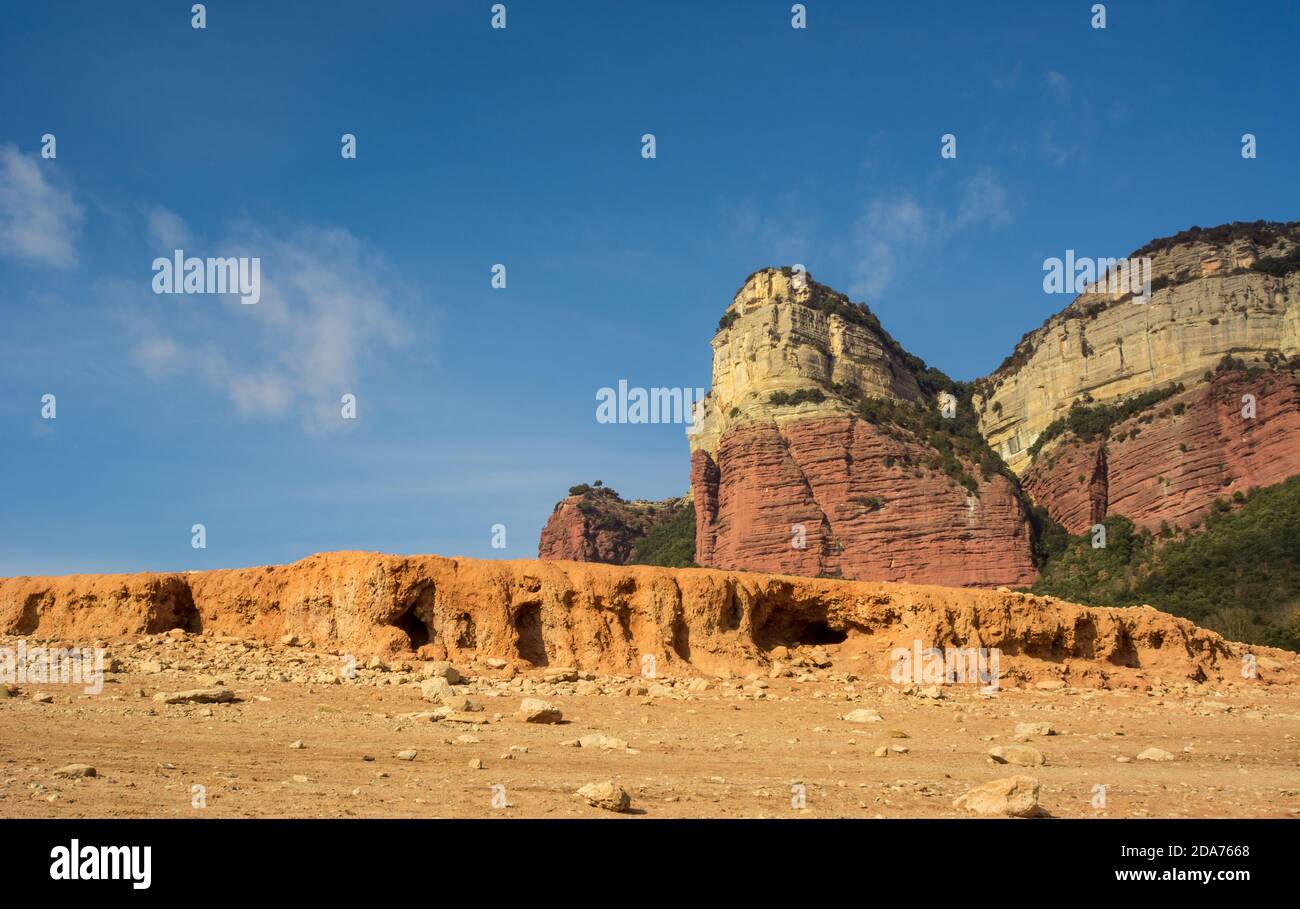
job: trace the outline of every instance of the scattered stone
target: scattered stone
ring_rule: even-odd
[[[395,756],[398,760],[407,761],[414,761],[418,754],[417,750],[411,749],[403,749],[405,750],[398,751]]]
[[[454,712],[479,712],[483,710],[482,706],[465,695],[456,694],[442,699],[442,705]]]
[[[843,717],[843,721],[855,723],[869,723],[880,722],[882,719],[879,713],[873,709],[865,708],[859,708],[850,712]]]
[[[1012,777],[993,780],[969,790],[952,802],[954,808],[988,816],[1021,817],[1036,817],[1045,814],[1038,804],[1039,782],[1030,776],[1019,775]]]
[[[1137,756],[1137,760],[1154,761],[1158,762],[1171,761],[1175,759],[1173,754],[1164,750],[1152,747],[1140,752]]]
[[[576,669],[565,667],[556,667],[544,670],[543,675],[543,680],[548,683],[573,682],[578,680],[578,673]]]
[[[456,691],[445,677],[435,676],[421,682],[420,687],[423,699],[434,703],[441,704],[456,696]]]
[[[581,748],[597,748],[607,750],[628,750],[628,743],[621,739],[600,733],[593,733],[581,737],[576,741]]]
[[[1039,722],[1035,723],[1017,723],[1014,734],[1017,736],[1029,737],[1036,736],[1052,736],[1057,734],[1055,729],[1048,722]]]
[[[597,783],[589,783],[580,788],[576,794],[594,807],[615,812],[625,812],[630,808],[631,800],[628,793],[612,781]]]
[[[995,763],[1010,764],[1027,767],[1041,766],[1046,762],[1042,753],[1036,749],[1025,745],[999,745],[990,749],[988,755]]]
[[[97,777],[97,770],[92,766],[85,764],[70,764],[52,771],[54,776],[64,778],[76,778]]]
[[[231,689],[223,687],[210,687],[180,691],[171,693],[165,692],[159,692],[153,696],[153,700],[168,704],[195,703],[228,703],[235,699],[234,693]]]
[[[532,698],[526,698],[522,700],[519,712],[519,718],[528,723],[549,724],[555,724],[560,722],[562,718],[562,712],[557,708],[548,702]]]
[[[287,746],[291,749],[305,749],[305,743],[301,740],[296,740],[292,742]]]
[[[469,761],[469,768],[473,770],[482,770],[484,767],[483,761],[479,758],[474,758]]]
[[[460,672],[449,661],[434,661],[424,665],[423,674],[426,679],[441,678],[452,685],[461,683],[464,679]]]
[[[48,692],[37,692],[32,695],[31,700],[36,703],[47,704],[54,702],[54,695]]]

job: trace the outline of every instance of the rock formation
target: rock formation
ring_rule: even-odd
[[[1137,250],[1133,257],[1151,257],[1151,302],[1138,305],[1130,293],[1100,289],[1079,295],[1071,304],[1021,340],[1003,365],[984,381],[975,402],[980,414],[980,430],[1013,470],[1023,475],[1030,465],[1029,448],[1048,425],[1065,416],[1076,401],[1107,403],[1178,383],[1191,387],[1229,355],[1254,363],[1272,355],[1288,359],[1300,353],[1300,271],[1266,267],[1294,255],[1300,242],[1300,222],[1283,225],[1228,225],[1208,231],[1195,229]]]
[[[948,434],[928,431],[939,404],[924,364],[901,349],[868,311],[809,278],[786,269],[764,269],[749,277],[723,317],[713,343],[713,378],[698,431],[690,436],[692,452],[691,486],[696,508],[696,561],[702,565],[789,573],[981,586],[1020,585],[1033,579],[1030,528],[1013,482],[988,464],[976,465],[978,443],[956,452]]]
[[[842,653],[862,654],[871,672],[888,674],[893,649],[982,647],[1000,650],[1000,684],[1014,686],[1047,672],[1067,683],[1094,686],[1125,684],[1143,677],[1245,684],[1240,670],[1245,653],[1256,653],[1261,674],[1248,684],[1300,681],[1300,659],[1293,653],[1237,644],[1149,607],[1089,608],[1031,594],[776,576],[755,573],[524,560],[497,561],[344,552],[319,554],[290,565],[188,573],[15,578],[0,580],[0,634],[22,635],[32,642],[108,638],[178,629],[273,643],[283,638],[331,652],[390,655],[418,651],[424,658],[469,661],[499,659],[604,672],[638,674],[645,654],[655,656],[658,672],[667,675],[748,671],[768,663],[776,647],[840,641]]]
[[[1027,586],[1035,577],[1029,501],[1076,535],[1110,516],[1121,515],[1148,529],[1191,527],[1223,498],[1300,473],[1300,225],[1259,222],[1188,231],[1147,245],[1131,257],[1150,260],[1150,295],[1143,304],[1130,290],[1099,281],[1022,341],[994,374],[962,388],[902,349],[867,309],[792,269],[763,269],[748,277],[723,315],[714,339],[712,386],[690,440],[696,562],[701,565],[817,576],[928,582],[967,586]],[[579,514],[579,502],[564,500],[543,532],[542,557],[623,562],[648,513],[629,511]],[[941,393],[958,393],[956,418],[936,419]]]
[[[1067,431],[1055,445],[1047,446],[1031,463],[1023,478],[1025,490],[1071,533],[1080,534],[1109,515],[1123,515],[1140,527],[1156,530],[1166,523],[1172,528],[1185,528],[1201,520],[1218,499],[1277,483],[1300,473],[1300,377],[1291,372],[1253,374],[1235,370],[1221,373],[1113,425],[1105,437],[1084,441]],[[1243,417],[1243,399],[1248,394],[1255,399],[1254,417]]]
[[[1023,479],[1026,491],[1070,532],[1079,533],[1106,516],[1120,514],[1147,528],[1186,526],[1197,521],[1222,496],[1281,481],[1300,472],[1300,408],[1295,371],[1300,362],[1300,224],[1231,224],[1206,231],[1196,229],[1152,243],[1132,255],[1152,259],[1151,302],[1138,304],[1128,292],[1086,292],[1018,344],[1013,355],[991,376],[978,382],[974,399],[985,439]],[[1142,395],[1161,398],[1094,432],[1074,430],[1107,409],[1140,404]],[[1244,404],[1253,398],[1254,416],[1243,417]]]
[[[676,517],[691,506],[689,497],[659,501],[626,501],[610,488],[584,485],[573,488],[569,496],[557,503],[541,534],[538,559],[596,562],[611,564],[626,564],[632,559],[635,546],[658,526]]]

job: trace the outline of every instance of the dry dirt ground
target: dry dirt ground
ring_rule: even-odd
[[[567,673],[521,666],[458,665],[466,679],[454,689],[478,707],[472,723],[433,717],[419,685],[435,664],[396,660],[385,666],[362,664],[350,679],[339,656],[296,646],[260,644],[174,632],[107,644],[113,668],[98,696],[71,685],[27,684],[0,691],[0,817],[363,817],[956,817],[953,800],[973,785],[1024,773],[1040,781],[1040,806],[1055,817],[1300,817],[1300,691],[1291,686],[1246,683],[1221,687],[1153,679],[1148,689],[1015,688],[987,697],[968,686],[946,685],[937,699],[877,677],[858,678],[853,655],[835,645],[795,650],[776,670],[747,678],[655,679],[578,675],[571,681],[546,681]],[[1027,737],[1047,762],[1029,769],[990,762],[989,748],[1017,743],[1016,725],[1046,722],[1058,734]],[[631,795],[633,811],[620,815],[591,806],[574,794],[583,784],[612,780]],[[234,690],[233,703],[164,704],[153,695],[218,684]],[[527,724],[516,715],[525,697],[542,698],[564,711],[560,725]],[[54,771],[73,763],[93,766],[95,776],[67,779]],[[595,733],[614,738],[613,748],[576,746],[575,740]],[[878,711],[880,722],[853,723],[843,716],[860,707]],[[1169,752],[1171,761],[1137,760],[1148,747]]]

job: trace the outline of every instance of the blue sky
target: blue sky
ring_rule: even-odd
[[[206,30],[191,29],[189,2],[3,4],[0,22],[0,575],[225,567],[287,561],[332,548],[532,558],[541,526],[569,485],[600,479],[629,496],[661,498],[687,490],[689,456],[681,425],[598,425],[595,392],[606,385],[707,387],[715,323],[746,274],[763,265],[802,262],[816,278],[867,302],[904,346],[959,379],[992,371],[1022,335],[1068,301],[1042,293],[1042,260],[1065,253],[1120,257],[1153,237],[1232,220],[1295,219],[1300,211],[1300,65],[1294,52],[1300,3],[1109,2],[1105,31],[1090,28],[1089,2],[867,4],[810,0],[807,30],[790,28],[790,2],[507,2],[507,29],[490,29],[489,2],[208,2]],[[253,307],[231,297],[153,295],[151,262],[179,245],[194,256],[258,255],[269,296]],[[338,419],[340,394],[357,395],[358,420]],[[1242,133],[1257,134],[1258,159],[1240,157]],[[942,134],[957,135],[958,158],[940,160]],[[507,264],[508,288],[490,288],[492,264]],[[340,158],[342,133],[357,135],[357,159]],[[41,419],[42,395],[57,395],[57,419]],[[57,159],[40,158],[43,134],[57,136]],[[640,157],[642,134],[656,134],[657,158]],[[507,549],[491,549],[491,526],[505,524]],[[206,525],[207,549],[191,548],[192,524]]]

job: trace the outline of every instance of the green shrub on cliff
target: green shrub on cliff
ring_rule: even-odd
[[[695,547],[695,515],[693,504],[686,504],[670,517],[656,523],[634,546],[628,564],[641,564],[671,567],[697,567],[694,561]]]
[[[1045,444],[1068,430],[1084,442],[1090,442],[1098,438],[1105,439],[1113,426],[1185,390],[1183,384],[1179,383],[1164,388],[1152,390],[1114,404],[1089,404],[1081,401],[1073,404],[1066,416],[1052,421],[1038,436],[1028,450],[1029,456],[1033,459]]]
[[[1033,591],[1091,605],[1150,605],[1208,627],[1236,640],[1300,650],[1300,476],[1247,494],[1232,503],[1222,499],[1206,518],[1202,530],[1175,535],[1134,532],[1131,522],[1119,516],[1106,519],[1107,548],[1093,550],[1089,536],[1070,537],[1066,547],[1049,555]]]

